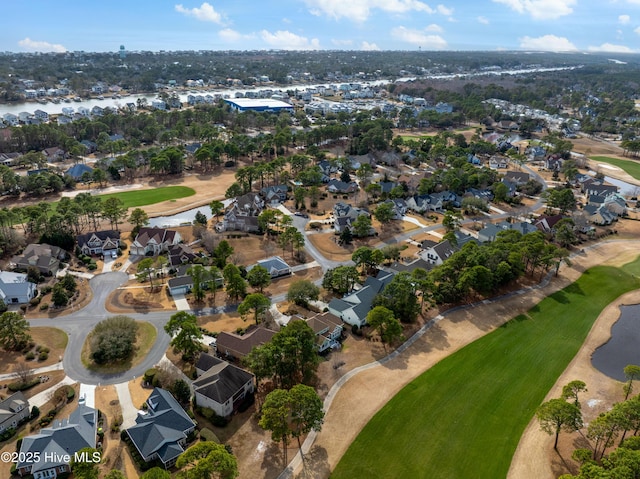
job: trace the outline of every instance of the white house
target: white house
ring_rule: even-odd
[[[22,273],[17,273],[4,271],[0,271],[0,296],[5,303],[6,304],[22,304],[27,303],[36,296],[37,292],[35,283],[27,281],[27,275]]]
[[[182,240],[181,236],[177,231],[158,228],[154,228],[142,227],[139,231],[130,249],[130,254],[143,256],[151,252],[154,256],[164,252],[168,251],[169,246],[177,244]]]

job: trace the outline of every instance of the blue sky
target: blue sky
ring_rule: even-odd
[[[106,0],[21,0],[5,2],[3,6],[3,31],[0,37],[0,51],[24,52],[45,51],[116,51],[122,43],[129,50],[263,50],[274,49],[313,50],[327,49],[354,50],[519,50],[640,52],[640,0],[442,0],[442,4],[419,0],[213,0],[207,2],[188,0]]]

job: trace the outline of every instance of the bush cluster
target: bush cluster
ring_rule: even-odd
[[[114,316],[97,324],[91,334],[90,344],[91,358],[98,364],[104,364],[108,362],[116,362],[128,359],[133,353],[138,327],[134,320],[126,316]]]

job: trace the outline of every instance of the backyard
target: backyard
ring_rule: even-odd
[[[586,271],[577,281],[543,300],[523,315],[518,316],[491,333],[444,359],[405,387],[372,418],[349,448],[335,469],[332,478],[373,476],[378,477],[464,477],[485,478],[506,477],[515,450],[522,434],[539,404],[575,355],[602,309],[620,295],[639,287],[640,259],[620,267],[598,266]]]

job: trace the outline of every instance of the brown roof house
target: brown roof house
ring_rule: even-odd
[[[195,393],[195,402],[199,406],[211,409],[219,416],[227,417],[233,414],[238,408],[254,391],[254,376],[247,371],[214,356],[207,354],[202,354],[196,364],[197,379],[193,381],[193,385]]]
[[[180,235],[177,231],[160,228],[156,228],[142,227],[139,231],[130,249],[130,254],[135,255],[144,256],[148,254],[155,256],[163,252],[167,252],[170,246],[178,244],[182,239]]]
[[[218,356],[238,359],[242,359],[255,347],[260,346],[270,341],[276,332],[265,328],[259,325],[250,325],[243,336],[237,334],[228,332],[220,332],[216,339],[216,351]]]

